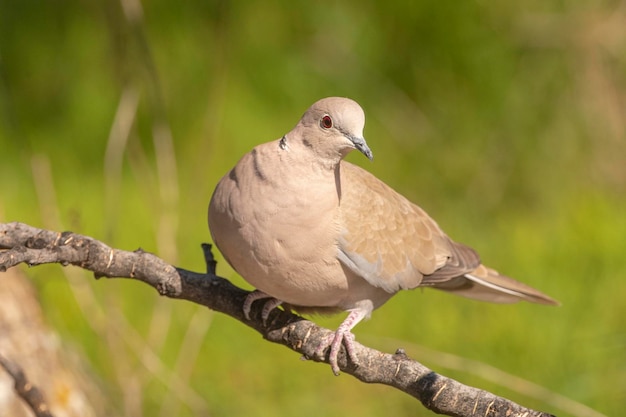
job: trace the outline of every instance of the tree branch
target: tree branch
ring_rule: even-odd
[[[265,326],[261,318],[262,303],[255,303],[251,313],[252,320],[245,319],[242,308],[243,302],[248,293],[215,274],[216,263],[211,252],[211,244],[202,244],[207,265],[207,273],[198,273],[169,265],[156,256],[139,249],[133,252],[114,249],[95,239],[70,232],[57,232],[40,229],[21,223],[0,223],[0,272],[24,262],[30,266],[50,263],[59,263],[66,266],[71,264],[93,272],[96,278],[129,278],[141,281],[153,287],[161,294],[170,298],[187,300],[228,315],[259,332],[266,340],[284,345],[308,358],[328,363],[326,358],[316,358],[315,353],[317,347],[331,331],[291,313],[276,309],[270,315]],[[339,357],[339,364],[342,371],[364,382],[385,384],[396,388],[418,399],[427,408],[437,413],[460,417],[464,416],[549,417],[549,414],[529,409],[486,391],[464,385],[454,380],[438,374],[409,358],[400,350],[393,354],[387,354],[355,343],[355,353],[360,361],[360,366],[356,366],[348,360],[343,349]]]
[[[6,372],[10,375],[14,382],[14,387],[19,396],[25,401],[36,417],[53,417],[45,401],[42,393],[36,386],[29,382],[22,368],[16,363],[0,355],[0,367],[4,368]]]

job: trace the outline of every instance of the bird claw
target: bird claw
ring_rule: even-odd
[[[267,319],[268,319],[271,312],[272,311],[283,303],[284,302],[280,300],[275,298],[272,298],[266,302],[262,310],[261,316],[264,326],[268,325],[267,324]]]
[[[338,363],[338,357],[342,343],[345,348],[347,357],[355,366],[359,366],[359,361],[355,353],[354,345],[355,337],[349,330],[345,331],[339,328],[337,331],[323,338],[315,352],[315,356],[320,359],[324,360],[326,348],[330,347],[328,359],[332,371],[335,376],[340,375],[340,369]]]
[[[275,298],[259,290],[255,290],[249,294],[244,301],[243,307],[243,311],[244,315],[247,320],[251,320],[250,316],[250,312],[252,307],[253,302],[262,299],[269,299],[264,305],[261,313],[261,317],[264,325],[266,325],[271,311],[282,304],[282,301]]]
[[[355,337],[350,330],[371,312],[372,308],[366,305],[351,309],[349,314],[334,333],[325,337],[316,350],[316,356],[323,360],[325,356],[324,354],[326,347],[330,346],[328,361],[334,374],[337,376],[340,370],[338,363],[338,356],[342,343],[345,347],[347,359],[351,361],[355,366],[359,366],[359,361],[356,355],[354,345]]]

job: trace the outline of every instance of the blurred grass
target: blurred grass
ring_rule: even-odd
[[[30,0],[0,3],[0,170],[0,216],[38,226],[72,230],[99,238],[117,248],[134,249],[140,246],[188,269],[203,269],[199,244],[210,239],[206,226],[206,209],[214,184],[253,144],[274,139],[289,130],[312,102],[329,94],[357,98],[367,113],[366,137],[376,157],[373,164],[353,154],[350,160],[364,166],[430,212],[451,236],[478,249],[486,263],[545,291],[564,304],[554,309],[531,305],[500,306],[474,302],[427,290],[401,293],[355,330],[359,341],[388,352],[404,345],[409,355],[450,376],[509,397],[528,406],[563,415],[592,415],[576,404],[565,410],[558,394],[609,415],[619,415],[626,401],[625,258],[626,125],[625,2],[494,2],[392,2],[325,4],[302,2],[148,2],[143,9],[136,1],[43,3]],[[51,323],[67,342],[87,356],[120,415],[410,415],[431,415],[412,399],[389,388],[361,384],[347,376],[334,378],[326,366],[299,361],[296,354],[262,341],[255,333],[227,318],[186,303],[159,299],[152,289],[126,280],[95,281],[81,271],[50,266],[29,269]],[[554,398],[525,392],[514,378],[488,378],[475,360],[545,387]],[[104,164],[109,137],[121,140],[114,150],[121,165]],[[426,354],[427,349],[468,358],[465,368],[451,366],[446,355]],[[128,133],[111,131],[118,111],[130,120]],[[247,287],[222,261],[219,273]],[[137,92],[136,106],[121,105],[125,93]],[[315,319],[326,326],[336,326],[341,317]]]

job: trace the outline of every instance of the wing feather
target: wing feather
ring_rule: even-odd
[[[339,259],[343,264],[375,286],[390,292],[443,282],[472,271],[480,264],[479,256],[470,248],[453,242],[424,211],[365,170],[346,162],[342,162],[340,174],[341,188],[340,215],[341,236],[339,240]]]

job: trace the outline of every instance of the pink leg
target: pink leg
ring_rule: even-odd
[[[368,312],[367,309],[358,308],[351,310],[348,316],[341,324],[335,332],[333,337],[327,341],[324,341],[318,348],[316,354],[322,358],[324,351],[327,346],[330,346],[329,361],[332,370],[335,375],[339,375],[338,356],[342,342],[345,347],[347,355],[354,364],[358,366],[358,359],[355,354],[354,349],[354,344],[355,338],[351,331],[361,320],[367,316]],[[330,341],[330,345],[326,344]]]

